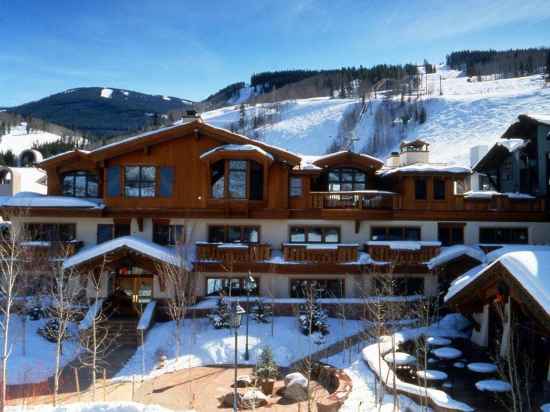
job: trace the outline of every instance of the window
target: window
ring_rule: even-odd
[[[328,171],[328,189],[330,192],[351,191],[358,191],[366,189],[366,173],[363,172],[357,169],[349,168],[337,168]]]
[[[259,227],[253,226],[210,226],[209,228],[208,241],[212,243],[259,243]]]
[[[443,246],[447,246],[459,244],[464,244],[464,224],[444,223],[440,223],[438,226],[438,239]]]
[[[97,231],[97,243],[99,244],[116,238],[130,235],[130,223],[117,223],[113,224],[98,224]]]
[[[427,189],[426,180],[422,178],[418,178],[416,179],[415,180],[415,199],[418,200],[426,200],[427,198]]]
[[[306,226],[291,226],[289,240],[290,243],[339,243],[340,239],[340,227]]]
[[[155,197],[156,191],[156,166],[125,166],[125,177],[124,186],[125,196],[130,197]]]
[[[302,195],[302,178],[300,177],[292,176],[294,177],[290,177],[289,192],[289,196],[292,197],[301,197]]]
[[[68,173],[63,176],[62,190],[64,196],[82,197],[98,197],[98,183],[97,174],[85,171],[76,171]]]
[[[340,298],[345,296],[344,291],[344,281],[341,279],[292,279],[290,282],[290,294],[291,298],[303,298],[308,296],[312,291],[316,298]]]
[[[446,191],[445,180],[441,178],[434,177],[433,180],[433,196],[434,200],[445,200],[446,195]]]
[[[257,162],[246,160],[220,160],[212,164],[210,172],[211,186],[211,196],[215,199],[221,199],[225,198],[236,199],[263,200],[263,166]]]
[[[247,296],[247,288],[250,288],[250,295],[257,296],[259,293],[259,279],[255,278],[253,284],[249,281],[248,277],[244,278],[207,278],[207,295],[210,296],[220,295],[222,293],[227,296]]]
[[[528,244],[528,228],[492,228],[481,228],[479,233],[480,243],[493,244]]]
[[[424,279],[417,277],[394,277],[390,278],[375,278],[375,286],[374,295],[397,295],[401,296],[420,295],[424,294]]]
[[[30,241],[60,241],[65,242],[75,240],[76,236],[76,224],[72,223],[59,224],[47,223],[28,223],[24,225],[25,234],[25,238]]]
[[[167,223],[153,223],[153,241],[158,244],[167,246],[168,245],[175,245],[179,243],[184,241],[184,225],[171,225]]]
[[[401,241],[405,240],[412,241],[420,241],[421,237],[421,229],[418,227],[371,227],[371,240],[376,241]]]

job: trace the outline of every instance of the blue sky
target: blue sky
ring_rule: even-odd
[[[163,94],[198,100],[233,82],[247,81],[254,72],[293,68],[330,68],[388,63],[421,62],[424,57],[433,62],[443,61],[446,54],[452,50],[492,48],[500,49],[536,46],[550,46],[550,0],[462,0],[458,1],[406,0],[270,0],[232,1],[202,0],[90,0],[84,1],[0,0],[0,106],[16,105],[70,88],[85,86],[101,86],[122,88],[156,94]]]

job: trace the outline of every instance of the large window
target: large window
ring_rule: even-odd
[[[481,228],[479,233],[480,243],[491,244],[528,244],[528,228],[496,228],[492,227],[490,228]]]
[[[418,227],[393,227],[371,227],[371,240],[376,241],[401,241],[405,240],[412,241],[419,241],[421,238],[421,229]]]
[[[433,196],[434,200],[445,200],[446,196],[446,189],[445,180],[442,178],[434,177],[433,180]]]
[[[86,171],[76,171],[65,174],[63,177],[63,185],[62,187],[64,196],[85,197],[98,197],[98,181],[97,174]]]
[[[116,238],[125,236],[129,236],[131,231],[130,223],[117,223],[113,224],[98,224],[97,231],[97,243],[99,244]]]
[[[255,283],[251,283],[247,276],[244,278],[207,278],[207,296],[216,296],[222,294],[226,296],[243,296],[247,295],[247,288],[250,288],[250,295],[258,295],[259,291],[259,279],[253,278]]]
[[[349,168],[337,168],[328,171],[328,189],[330,192],[351,191],[358,191],[366,189],[366,173],[357,169]]]
[[[340,227],[308,226],[291,226],[289,240],[292,243],[340,243]]]
[[[416,178],[414,182],[415,182],[415,199],[418,200],[426,200],[427,198],[427,188],[426,179],[422,178]]]
[[[156,166],[125,166],[125,173],[124,188],[126,197],[155,197],[156,193]]]
[[[167,246],[168,245],[175,245],[184,241],[184,225],[171,225],[167,223],[154,223],[153,228],[153,241],[158,244]]]
[[[424,294],[424,279],[420,277],[393,277],[391,278],[375,278],[375,282],[373,294],[378,295],[397,295],[401,296],[422,295]]]
[[[292,279],[290,282],[290,296],[293,298],[303,298],[308,297],[313,293],[316,298],[340,298],[345,296],[344,291],[344,279]]]
[[[57,224],[51,223],[27,223],[24,227],[26,239],[32,241],[71,241],[76,239],[76,224],[72,223]]]
[[[230,198],[231,199],[239,199],[262,200],[263,196],[263,169],[262,165],[254,161],[244,160],[220,160],[212,164],[210,172],[211,186],[211,196],[216,199]]]
[[[456,223],[440,223],[438,226],[438,239],[443,246],[447,246],[459,244],[464,244],[464,224]]]
[[[209,229],[208,238],[209,242],[216,243],[259,243],[259,227],[255,226],[210,226]]]

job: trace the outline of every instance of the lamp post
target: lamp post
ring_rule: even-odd
[[[241,323],[242,314],[246,311],[240,306],[238,302],[234,302],[231,314],[231,326],[234,330],[234,388],[233,411],[236,412],[238,411],[238,407],[237,403],[238,393],[237,381],[238,373],[238,330]]]
[[[255,280],[249,275],[247,279],[246,289],[247,293],[247,299],[246,322],[246,331],[245,350],[244,359],[248,361],[249,359],[249,348],[248,344],[249,330],[249,319],[250,305],[249,301],[250,295],[250,290],[254,287],[256,286]]]

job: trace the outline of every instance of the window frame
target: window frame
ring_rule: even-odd
[[[447,188],[446,181],[447,180],[442,177],[433,177],[432,182],[433,200],[438,201],[445,201],[447,197]],[[442,193],[438,190],[442,188]]]
[[[246,288],[246,284],[248,281],[248,276],[231,276],[227,277],[219,276],[207,276],[205,279],[205,296],[220,296],[218,295],[226,289],[222,286],[219,292],[213,292],[209,293],[209,282],[210,280],[226,282],[230,284],[235,281],[239,281],[239,293],[235,294],[231,293],[231,296],[247,296]],[[250,296],[260,296],[260,285],[261,277],[253,277],[256,288],[250,291]],[[225,296],[229,296],[228,292]]]
[[[479,235],[479,243],[482,244],[529,244],[529,227],[480,227],[478,235]],[[507,235],[507,239],[496,240],[496,233],[493,233],[491,241],[487,241],[487,234],[483,235],[483,232],[487,233],[487,231],[499,231],[497,230],[504,231]],[[523,242],[513,241],[518,235],[513,233],[520,231],[524,231],[525,235],[525,241]]]
[[[303,196],[303,180],[301,176],[290,176],[289,181],[289,197],[292,198],[298,198]],[[298,185],[294,185],[297,181]]]
[[[253,225],[221,225],[213,224],[208,226],[208,243],[239,243],[256,245],[261,243],[261,226]],[[224,239],[222,242],[212,241],[211,232],[214,228],[222,228],[224,235],[223,234]],[[245,231],[250,229],[257,231],[258,237],[257,242],[244,241],[244,235]],[[240,242],[234,242],[229,240],[229,232],[232,228],[239,228],[240,234]]]
[[[427,179],[423,177],[416,177],[414,180],[414,190],[415,200],[418,201],[424,201],[428,200]],[[423,188],[423,196],[419,198],[419,192],[420,194],[419,188],[422,187],[418,185],[422,182]]]
[[[420,226],[371,226],[370,231],[370,240],[373,241],[421,241],[421,237],[422,235]],[[384,239],[373,239],[373,234],[374,230],[384,230]],[[407,232],[412,230],[418,233],[418,239],[407,239]],[[395,232],[400,231],[400,239],[393,239],[390,235],[391,230]]]
[[[327,184],[327,191],[333,193],[346,192],[363,191],[367,189],[368,176],[367,172],[362,170],[355,167],[336,167],[330,169],[326,171]],[[344,173],[351,173],[352,177],[350,181],[344,179]],[[342,185],[351,185],[351,190],[342,190]],[[331,190],[331,185],[339,185],[339,190]],[[333,179],[330,173],[338,175],[338,179]],[[357,175],[363,175],[364,180],[357,179]],[[356,185],[361,185],[364,187],[361,189],[356,188]]]
[[[291,278],[289,281],[289,296],[292,298],[304,298],[303,293],[297,293],[300,287],[303,287],[303,285],[299,285],[295,287],[296,284],[302,282],[306,283],[317,282],[326,285],[326,290],[328,287],[328,282],[338,282],[339,285],[337,293],[334,293],[330,295],[325,294],[324,296],[315,296],[318,298],[345,298],[346,294],[346,290],[345,279],[341,278]]]
[[[185,243],[185,225],[181,224],[173,224],[167,223],[153,222],[153,242],[160,245],[167,246],[175,246],[179,244]],[[161,228],[167,228],[167,242],[160,238]]]
[[[306,243],[311,244],[336,244],[341,243],[341,230],[340,226],[301,225],[290,225],[288,233],[288,242],[294,244]],[[304,241],[292,241],[292,229],[303,229],[304,233]],[[320,229],[321,233],[321,241],[313,241],[309,240],[309,232],[313,229]],[[326,242],[327,230],[336,230],[337,232],[338,238],[336,242]]]
[[[231,158],[224,158],[214,162],[209,165],[209,187],[208,189],[210,198],[216,200],[245,201],[264,201],[266,197],[266,179],[265,181],[266,172],[264,164],[253,159]],[[245,172],[245,190],[244,197],[231,197],[230,186],[231,173],[240,173]],[[251,181],[253,169],[252,161],[257,165],[256,171],[261,171],[262,190],[261,191],[261,199],[252,199]],[[213,170],[214,170],[213,166],[221,162],[223,162],[223,173],[222,177],[223,187],[223,196],[216,196],[214,191]],[[231,162],[245,162],[247,168],[243,169],[231,168]]]
[[[425,294],[426,286],[425,277],[401,276],[391,276],[389,280],[396,282],[396,285],[393,286],[391,292],[391,296],[414,296],[419,295],[423,296]],[[379,286],[381,282],[388,281],[387,277],[386,279],[379,276],[374,276],[374,288],[372,292],[374,295],[377,291],[381,291],[383,288]],[[410,284],[413,282],[421,282],[421,290],[414,290],[414,287]]]
[[[80,198],[97,198],[100,196],[99,179],[98,174],[90,171],[84,170],[76,170],[63,173],[61,181],[61,187],[63,195],[64,196]],[[80,196],[76,194],[76,187],[77,177],[85,177],[85,186],[84,195]],[[65,189],[65,178],[71,178],[72,183],[71,190],[72,194],[68,194]],[[91,178],[95,178],[96,190],[95,196],[90,194],[90,184]]]
[[[124,180],[123,189],[125,198],[137,198],[141,199],[154,198],[158,197],[158,176],[159,174],[157,170],[159,168],[155,165],[123,165],[124,173]],[[154,171],[154,177],[152,181],[144,179],[142,170],[146,168],[152,168]],[[151,196],[142,194],[144,183],[152,183],[153,187],[153,193]],[[138,195],[132,195],[128,194],[128,182],[137,183]],[[129,168],[138,168],[138,179],[127,179],[127,174]]]
[[[131,234],[131,224],[128,222],[116,222],[114,223],[98,223],[96,230],[96,244],[100,244],[117,238],[119,237],[128,236]],[[99,234],[100,232],[100,227],[105,228],[105,229],[109,228],[111,233],[109,238],[105,240],[100,240]]]
[[[55,223],[29,222],[24,224],[24,236],[27,241],[61,242],[68,242],[76,240],[76,223]],[[60,228],[69,229],[70,230],[65,231]],[[64,232],[65,236],[61,236]],[[33,229],[30,227],[36,227]]]

